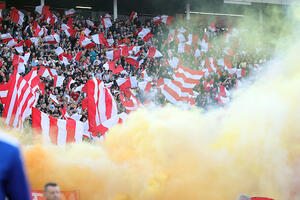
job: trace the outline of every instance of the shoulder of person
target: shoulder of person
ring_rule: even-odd
[[[7,145],[8,149],[9,147],[14,148],[19,148],[19,143],[17,139],[13,137],[8,135],[1,130],[0,131],[0,144],[3,143],[1,144]]]

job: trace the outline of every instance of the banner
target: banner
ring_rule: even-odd
[[[79,197],[79,191],[61,191],[61,196],[60,200],[77,200],[81,199]],[[45,200],[43,196],[43,191],[37,190],[32,190],[31,195],[32,196],[32,200]]]

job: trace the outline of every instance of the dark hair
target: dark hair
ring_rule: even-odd
[[[52,182],[47,182],[49,183],[45,184],[44,189],[45,192],[49,186],[54,187],[58,186],[56,183]]]

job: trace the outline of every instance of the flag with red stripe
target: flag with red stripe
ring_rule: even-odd
[[[18,74],[16,70],[15,70],[8,83],[9,85],[8,92],[6,100],[6,102],[3,113],[3,118],[5,118],[5,124],[11,127],[18,128],[22,128],[23,122],[27,116],[28,117],[31,113],[31,110],[37,99],[37,94],[32,91],[32,89],[28,83],[23,77]]]
[[[117,106],[114,98],[111,93],[109,89],[104,87],[104,83],[102,81],[95,79],[91,79],[93,80],[88,80],[87,85],[88,110],[89,130],[92,134],[94,136],[98,135],[97,134],[97,126],[98,126],[103,122],[110,119],[112,117],[116,115],[117,115]]]
[[[84,125],[82,122],[71,119],[64,120],[55,118],[48,115],[33,107],[32,112],[32,125],[33,129],[37,131],[38,133],[43,135],[43,137],[53,144],[61,145],[65,145],[66,143],[77,142],[77,143],[82,141],[83,134],[84,130]]]

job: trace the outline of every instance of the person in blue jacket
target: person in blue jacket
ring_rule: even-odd
[[[30,200],[30,195],[28,183],[25,174],[21,157],[17,140],[7,135],[0,131],[0,200],[8,199],[9,200]]]

